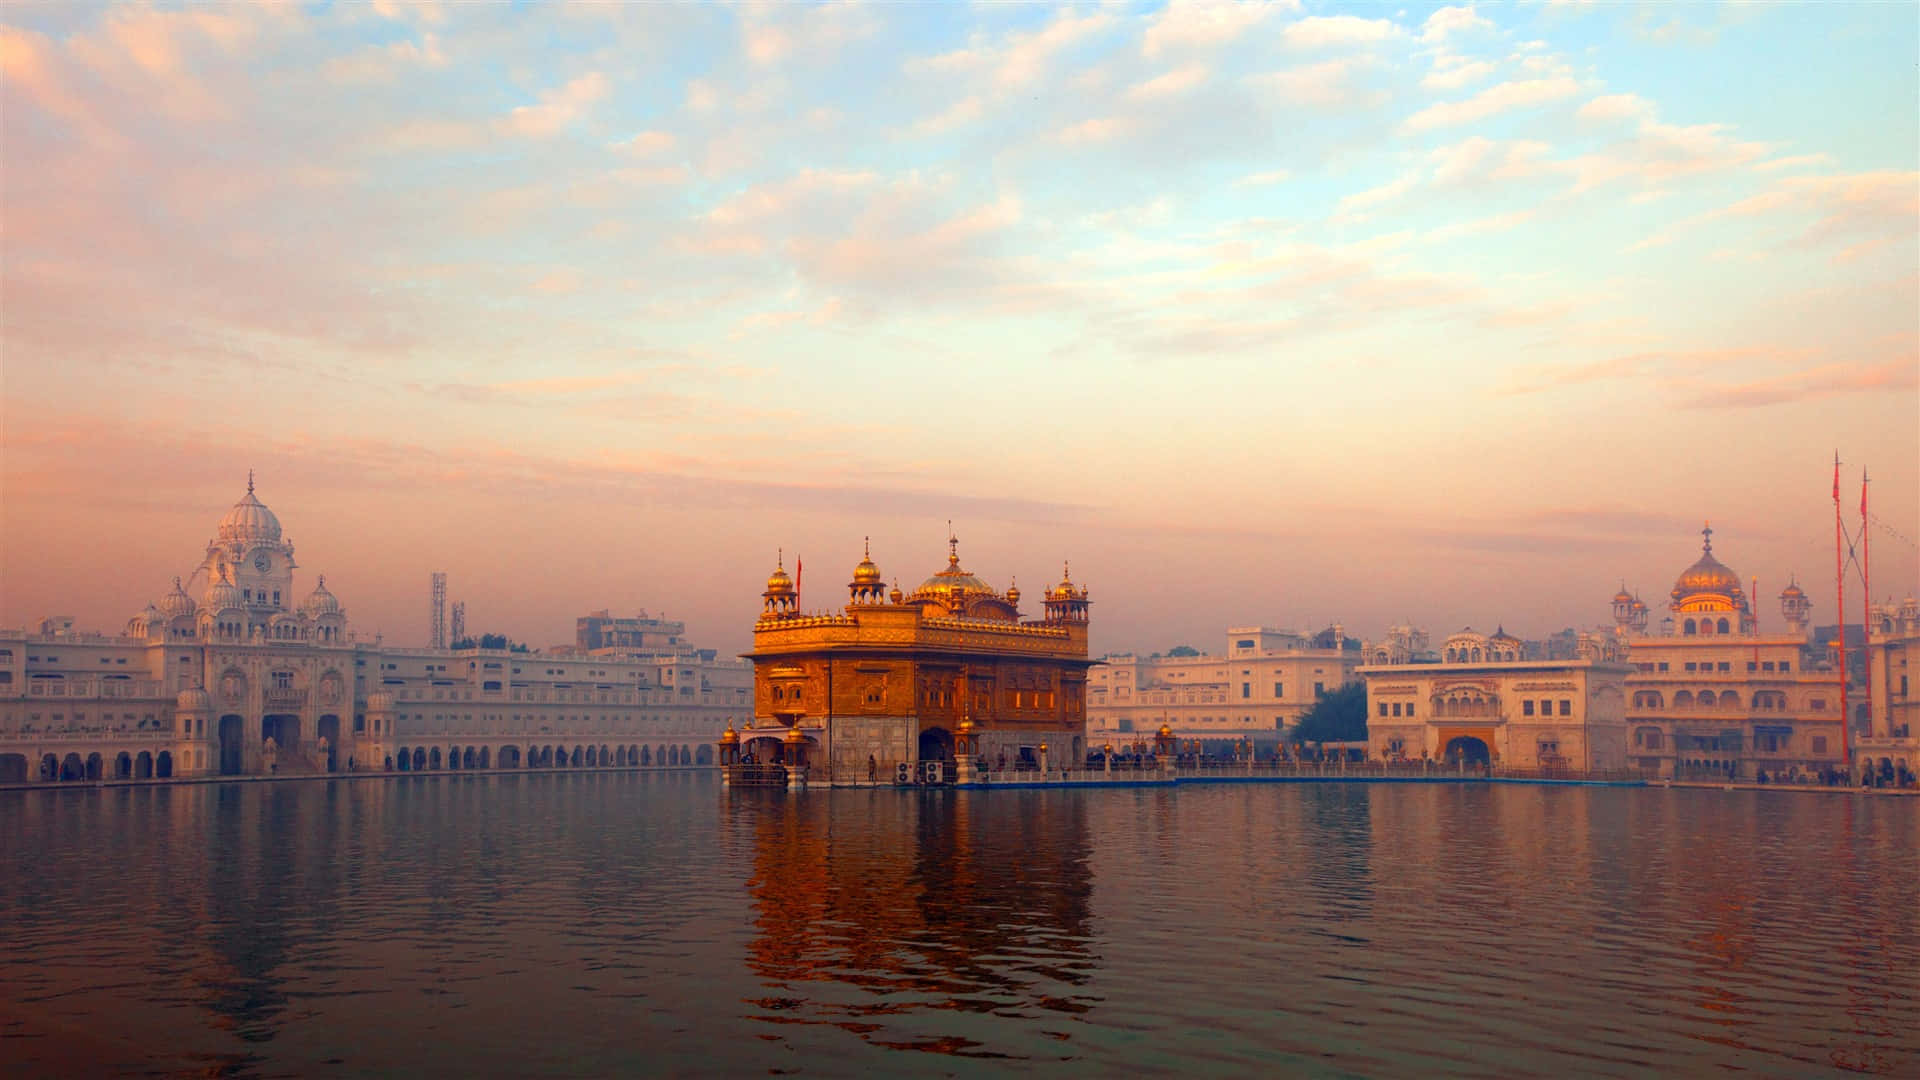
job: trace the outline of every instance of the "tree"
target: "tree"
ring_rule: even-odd
[[[1287,738],[1294,743],[1364,741],[1367,737],[1367,696],[1364,682],[1351,682],[1328,692],[1323,692],[1315,703],[1288,733]]]
[[[1198,649],[1187,645],[1180,645],[1170,649],[1166,655],[1171,658],[1184,658],[1197,657],[1201,655]]]

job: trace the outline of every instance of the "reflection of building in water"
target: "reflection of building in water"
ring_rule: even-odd
[[[1631,758],[1642,768],[1666,776],[1695,774],[1752,779],[1762,770],[1774,776],[1840,766],[1843,750],[1838,676],[1828,670],[1807,638],[1811,603],[1797,584],[1790,582],[1779,596],[1787,633],[1761,634],[1756,611],[1737,574],[1713,557],[1710,528],[1703,528],[1703,554],[1677,577],[1659,634],[1647,634],[1647,607],[1623,586],[1612,602],[1618,637],[1629,645],[1632,671],[1627,680]]]
[[[748,666],[680,643],[677,624],[642,625],[646,620],[612,620],[598,648],[555,655],[494,649],[397,649],[355,639],[345,608],[321,576],[303,600],[295,591],[295,547],[249,481],[246,493],[221,519],[194,572],[129,620],[120,636],[76,632],[69,617],[47,618],[35,634],[0,630],[0,783],[17,782],[360,770],[681,764],[710,763],[713,737],[748,703]]]
[[[1360,646],[1337,625],[1318,632],[1293,632],[1264,627],[1229,628],[1223,655],[1111,655],[1089,675],[1088,734],[1092,742],[1130,743],[1166,725],[1178,739],[1252,740],[1272,744],[1313,705],[1320,695],[1348,683],[1361,660]]]
[[[1610,769],[1624,766],[1624,650],[1609,636],[1581,635],[1578,660],[1556,661],[1523,660],[1522,641],[1500,630],[1490,637],[1467,628],[1446,638],[1439,663],[1368,664],[1358,670],[1367,683],[1369,754],[1391,760],[1428,758],[1529,768]]]
[[[1915,685],[1920,679],[1920,601],[1910,596],[1901,604],[1876,605],[1870,610],[1868,643],[1869,673],[1870,726],[1860,739],[1862,764],[1870,760],[1875,769],[1890,773],[1903,764],[1908,771],[1920,772],[1920,688]]]
[[[1078,761],[1084,752],[1089,591],[1067,577],[1043,593],[1044,617],[1022,620],[1018,586],[1000,592],[962,568],[952,539],[947,565],[908,593],[886,589],[879,569],[867,555],[855,566],[845,609],[832,614],[802,614],[796,584],[780,563],[769,579],[754,637],[754,722],[741,736],[740,752],[762,762],[803,760],[816,779],[866,780],[869,772],[890,778],[898,764],[952,760],[971,738],[980,759],[1037,762],[1044,744],[1056,761]]]
[[[844,807],[836,820],[828,804],[818,799],[730,800],[730,827],[741,830],[753,871],[748,888],[755,934],[746,951],[748,967],[775,991],[756,1005],[779,1010],[779,1021],[831,1023],[876,1040],[903,1037],[915,1048],[967,1052],[955,1012],[976,1013],[984,996],[1000,1009],[1039,1008],[1081,1013],[1087,1006],[1076,994],[1091,976],[1090,833],[1084,800],[1047,798],[1046,792],[1006,791],[987,798],[965,794],[877,799],[850,829]],[[837,982],[864,993],[854,996],[791,984]],[[944,1032],[927,1026],[955,1022]]]

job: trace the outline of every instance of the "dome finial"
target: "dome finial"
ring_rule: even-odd
[[[863,536],[863,558],[870,560],[870,536]]]
[[[254,476],[254,470],[250,468],[248,475],[248,482],[247,491],[249,495],[253,494],[255,489]]]
[[[958,567],[957,548],[957,537],[954,533],[951,519],[948,519],[949,532],[948,543],[950,549],[949,562],[950,566]]]
[[[1703,529],[1701,530],[1703,537],[1703,551],[1707,553],[1711,553],[1711,536],[1713,531],[1709,522],[1703,522]]]

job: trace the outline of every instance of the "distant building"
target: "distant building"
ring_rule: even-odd
[[[1870,760],[1875,767],[1884,770],[1903,766],[1910,771],[1920,772],[1920,684],[1920,636],[1920,600],[1910,597],[1900,604],[1877,605],[1871,608],[1867,649],[1869,677],[1866,687],[1870,719],[1868,731],[1860,737],[1859,751],[1863,764]]]
[[[305,598],[296,597],[294,548],[276,517],[257,497],[250,479],[246,495],[221,519],[194,572],[130,619],[119,636],[77,631],[70,617],[44,619],[35,632],[0,630],[0,783],[359,770],[671,765],[711,762],[715,736],[751,706],[748,665],[678,645],[644,654],[569,657],[480,649],[401,649],[356,639],[343,606],[320,578]]]
[[[793,580],[780,564],[769,578],[749,657],[754,667],[753,723],[739,735],[739,751],[757,761],[807,765],[812,782],[867,779],[870,760],[877,775],[892,778],[898,765],[935,761],[953,764],[970,743],[977,758],[993,763],[1038,762],[1044,744],[1054,763],[1079,761],[1085,753],[1087,669],[1089,591],[1067,577],[1044,593],[1044,617],[1021,619],[1017,586],[1001,592],[962,568],[952,540],[947,565],[908,593],[886,589],[879,569],[867,555],[855,566],[845,607],[832,613],[803,613]]]
[[[1798,585],[1790,582],[1779,596],[1787,633],[1765,635],[1737,574],[1713,557],[1710,528],[1704,528],[1702,556],[1680,574],[1670,593],[1669,612],[1658,635],[1646,635],[1646,606],[1623,586],[1612,602],[1618,637],[1629,646],[1628,711],[1631,757],[1640,768],[1664,777],[1691,776],[1752,780],[1763,770],[1774,776],[1841,767],[1844,753],[1839,675],[1827,667],[1825,654],[1807,638],[1811,603]]]
[[[1363,656],[1360,644],[1347,638],[1342,627],[1304,633],[1257,626],[1228,629],[1223,654],[1190,656],[1111,654],[1089,675],[1088,737],[1096,746],[1110,741],[1117,746],[1151,738],[1164,724],[1178,740],[1275,742],[1324,694],[1349,683]]]
[[[1388,760],[1490,763],[1513,767],[1588,771],[1624,768],[1626,764],[1624,648],[1607,635],[1580,635],[1576,660],[1524,660],[1523,642],[1501,630],[1490,637],[1467,628],[1447,637],[1437,661],[1395,660],[1359,668],[1368,688],[1368,755]]]
[[[633,617],[612,617],[609,610],[603,609],[577,618],[575,647],[584,652],[611,650],[630,652],[653,652],[673,650],[684,646],[685,628],[684,622],[651,617],[644,611]]]

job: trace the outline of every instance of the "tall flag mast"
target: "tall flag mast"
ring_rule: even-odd
[[[1839,652],[1839,669],[1840,675],[1839,696],[1842,719],[1842,764],[1850,773],[1852,765],[1850,745],[1850,720],[1847,689],[1849,673],[1844,610],[1844,596],[1845,592],[1843,539],[1844,533],[1841,510],[1839,480],[1840,460],[1836,449],[1834,456],[1833,492],[1836,532],[1837,644]]]
[[[1863,647],[1866,661],[1865,700],[1870,725],[1873,717],[1873,700],[1872,653],[1870,636],[1872,611],[1870,576],[1870,542],[1868,536],[1868,475],[1863,466],[1860,509],[1861,519],[1861,569],[1863,581]]]

